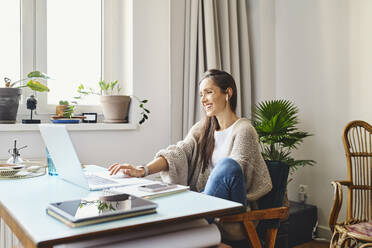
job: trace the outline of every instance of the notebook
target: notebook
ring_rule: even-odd
[[[65,125],[45,124],[40,124],[39,127],[41,135],[53,161],[60,178],[74,184],[90,190],[99,190],[116,187],[138,184],[144,181],[139,178],[126,178],[115,176],[110,176],[108,171],[92,173],[84,173],[83,169],[80,162]]]
[[[71,227],[76,227],[99,223],[104,222],[141,215],[148,214],[156,212],[157,204],[150,201],[127,194],[115,194],[117,195],[100,196],[60,202],[50,203],[47,208],[46,213]]]

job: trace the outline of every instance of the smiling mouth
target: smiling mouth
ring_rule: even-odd
[[[213,109],[212,108],[212,104],[206,104],[204,107],[206,111]]]

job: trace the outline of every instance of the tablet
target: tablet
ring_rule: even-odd
[[[90,224],[127,217],[156,212],[157,204],[149,200],[140,198],[127,194],[116,194],[107,196],[88,198],[67,201],[52,203],[49,204],[47,208],[47,213],[71,226],[77,226],[72,223]]]

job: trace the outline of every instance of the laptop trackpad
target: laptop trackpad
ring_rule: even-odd
[[[103,185],[114,184],[118,184],[118,182],[104,178],[99,176],[93,175],[86,175],[87,181],[88,179],[88,184],[91,185]]]

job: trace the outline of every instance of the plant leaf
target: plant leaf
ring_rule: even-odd
[[[31,89],[35,91],[43,92],[47,91],[48,93],[49,89],[47,86],[46,86],[37,81],[33,80],[29,80],[26,86],[27,86]]]
[[[39,71],[33,71],[27,74],[28,79],[29,78],[38,78],[49,79],[50,77],[46,74]]]

